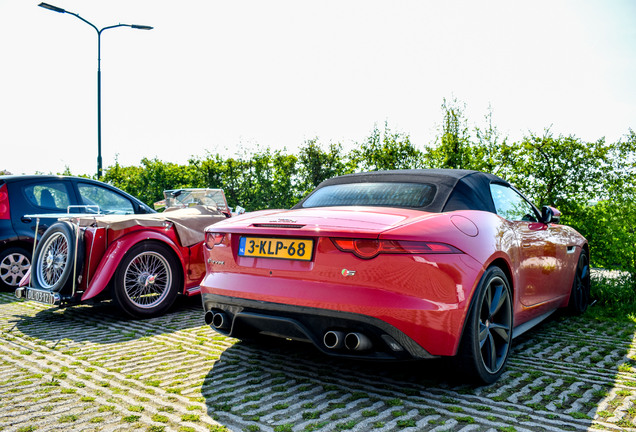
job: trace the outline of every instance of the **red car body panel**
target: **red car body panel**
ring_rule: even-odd
[[[342,253],[335,250],[321,252],[334,255],[324,262],[316,263],[314,270],[328,281],[310,280],[296,277],[289,279],[298,269],[285,270],[285,261],[279,264],[280,270],[263,270],[252,275],[227,272],[217,273],[211,269],[202,282],[202,292],[275,303],[333,310],[371,316],[382,320],[398,328],[434,355],[453,355],[456,349],[455,335],[461,331],[465,309],[469,306],[472,284],[468,285],[481,270],[473,261],[464,273],[458,272],[451,278],[444,271],[445,266],[456,268],[460,261],[470,260],[460,255],[448,256],[434,263],[404,256],[402,260],[392,261],[392,267],[402,266],[402,269],[354,281],[349,278],[343,281],[339,265],[333,261],[342,261],[337,257]],[[405,279],[408,289],[397,291],[382,288],[389,280],[392,286],[401,279]],[[357,272],[364,274],[368,263],[359,265],[353,264]],[[237,286],[240,290],[211,288],[219,286]],[[418,273],[417,277],[405,278],[404,273]],[[223,259],[227,254],[214,254],[215,260]],[[427,326],[429,332],[419,332],[418,326]],[[425,296],[417,286],[428,286]],[[430,280],[437,282],[432,287]]]
[[[503,268],[511,282],[514,300],[514,323],[516,327],[568,303],[579,253],[586,243],[584,238],[569,227],[537,222],[511,222],[493,213],[474,210],[462,210],[443,213],[429,213],[418,210],[381,207],[325,207],[257,212],[225,221],[208,228],[206,232],[226,234],[221,243],[211,248],[204,248],[207,273],[201,284],[205,310],[226,300],[229,308],[246,300],[273,305],[280,311],[287,305],[306,309],[310,313],[325,311],[347,312],[380,320],[396,328],[434,356],[456,355],[473,295],[485,270],[494,263]],[[363,259],[338,249],[329,238],[369,238],[444,243],[459,249],[462,253],[436,254],[381,254],[371,259]],[[238,256],[239,239],[243,235],[260,237],[314,239],[314,254],[310,262]]]
[[[185,270],[185,279],[186,281],[184,294],[191,296],[200,292],[199,284],[205,275],[206,271],[204,260],[203,243],[199,243],[195,245],[187,248],[187,258]]]
[[[94,238],[97,246],[93,246],[88,257],[89,267],[97,265],[92,273],[84,272],[84,280],[88,280],[88,286],[81,297],[81,301],[89,300],[102,292],[108,285],[124,255],[133,245],[146,240],[155,240],[169,245],[178,257],[185,275],[187,272],[187,260],[184,256],[184,249],[189,259],[188,247],[180,247],[174,231],[162,229],[158,231],[152,228],[136,226],[119,231],[102,228],[87,227],[85,231],[85,242],[89,245]],[[189,279],[187,284],[183,288],[182,293],[194,284],[199,284]],[[105,252],[102,245],[97,245],[103,237],[104,243],[109,245]],[[98,231],[107,231],[103,234],[99,234]],[[103,251],[103,255],[99,254]]]

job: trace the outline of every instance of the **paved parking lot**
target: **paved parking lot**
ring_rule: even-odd
[[[60,310],[14,299],[11,293],[0,292],[0,431],[94,430],[99,431],[291,431],[312,430],[393,431],[526,431],[633,430],[636,414],[636,351],[633,344],[635,330],[633,325],[595,322],[587,318],[555,318],[517,340],[509,366],[501,380],[492,386],[476,388],[453,381],[453,373],[443,361],[432,361],[403,364],[356,363],[325,357],[308,345],[275,340],[249,344],[219,335],[205,325],[199,299],[182,299],[170,315],[140,322],[121,317],[108,303]]]

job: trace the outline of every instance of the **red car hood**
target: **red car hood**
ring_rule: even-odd
[[[376,207],[332,207],[290,210],[267,210],[255,212],[232,218],[209,227],[207,231],[260,234],[291,235],[319,235],[323,236],[340,235],[371,235],[376,236],[382,232],[418,221],[439,217],[439,214],[423,212],[416,210]]]

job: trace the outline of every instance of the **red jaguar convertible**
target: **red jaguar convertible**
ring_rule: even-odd
[[[559,212],[549,206],[539,210],[511,185],[495,175],[465,170],[400,170],[347,175],[326,180],[291,210],[266,210],[223,221],[206,229],[204,254],[207,270],[201,289],[206,322],[222,333],[240,338],[261,334],[310,342],[326,354],[369,359],[422,359],[453,355],[460,369],[476,382],[493,383],[502,374],[510,352],[512,339],[537,324],[559,308],[568,308],[576,314],[587,310],[590,286],[588,245],[586,239],[570,227],[559,225]]]
[[[98,206],[76,206],[77,214],[27,215],[32,218],[61,217],[61,220],[49,227],[37,244],[31,269],[15,293],[17,297],[62,307],[112,298],[122,311],[133,317],[144,318],[166,313],[179,294],[190,296],[200,293],[199,284],[205,273],[202,248],[205,227],[231,216],[223,191],[219,189],[179,189],[164,191],[165,212],[149,214],[102,214]]]

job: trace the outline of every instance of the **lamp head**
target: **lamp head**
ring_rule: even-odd
[[[43,2],[38,5],[38,6],[55,12],[61,13],[65,13],[67,12],[63,9]]]

